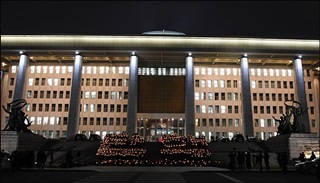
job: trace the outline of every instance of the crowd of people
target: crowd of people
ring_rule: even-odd
[[[222,162],[215,161],[211,161],[211,153],[208,148],[208,143],[203,136],[196,138],[193,136],[189,135],[188,138],[176,134],[168,135],[164,135],[159,142],[162,144],[160,151],[160,158],[153,160],[146,158],[146,154],[145,141],[142,137],[136,134],[132,135],[130,139],[127,134],[119,134],[115,135],[107,135],[101,143],[96,154],[97,158],[96,165],[127,165],[146,166],[144,165],[153,166],[207,166],[218,165]]]

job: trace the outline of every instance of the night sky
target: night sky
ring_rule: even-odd
[[[173,31],[184,32],[187,36],[234,37],[270,38],[319,39],[319,1],[225,1],[132,1],[134,2],[126,1],[1,1],[1,34],[55,34],[59,35],[63,34],[72,35],[140,35],[146,31],[160,30],[164,29]]]

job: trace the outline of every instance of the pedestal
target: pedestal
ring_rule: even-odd
[[[318,158],[319,154],[319,136],[316,135],[318,134],[304,133],[291,133],[293,134],[288,134],[276,136],[271,138],[267,140],[267,145],[272,152],[281,152],[286,151],[290,160],[294,160],[299,158],[299,153],[304,152],[306,156],[306,158],[310,158],[311,152],[313,151]]]
[[[1,151],[2,149],[11,154],[14,150],[25,151],[38,151],[41,147],[45,145],[46,139],[42,136],[30,133],[21,132],[13,131],[1,131]]]

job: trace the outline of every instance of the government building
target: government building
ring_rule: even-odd
[[[32,123],[29,128],[34,133],[49,138],[74,138],[75,134],[99,134],[102,138],[107,134],[137,133],[147,140],[170,134],[204,136],[209,141],[214,137],[226,137],[230,138],[239,133],[264,140],[277,135],[278,124],[273,117],[279,119],[286,111],[285,103],[292,105],[294,101],[299,101],[302,109],[306,110],[301,120],[307,133],[319,134],[319,108],[320,104],[319,93],[319,40],[240,38],[206,37],[189,37],[183,34],[166,33],[145,34],[136,36],[100,36],[78,35],[1,35],[1,105],[7,108],[9,103],[17,99],[25,99],[28,103],[23,109]],[[9,114],[1,107],[1,131],[8,124]]]

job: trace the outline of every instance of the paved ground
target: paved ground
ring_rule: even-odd
[[[35,168],[29,169],[25,169],[12,173],[9,171],[5,172],[1,172],[1,183],[41,183],[46,182],[51,183],[90,183],[113,182],[135,182],[139,183],[174,182],[185,182],[189,183],[198,182],[208,182],[227,183],[231,182],[242,183],[253,183],[262,182],[275,183],[279,182],[298,183],[312,183],[319,182],[315,175],[301,174],[293,170],[293,167],[289,167],[289,172],[284,174],[276,168],[272,169],[269,171],[261,171],[254,169],[251,171],[230,171],[227,169],[212,167],[146,167],[112,166],[82,166],[84,167],[64,168],[47,168],[42,171]]]

